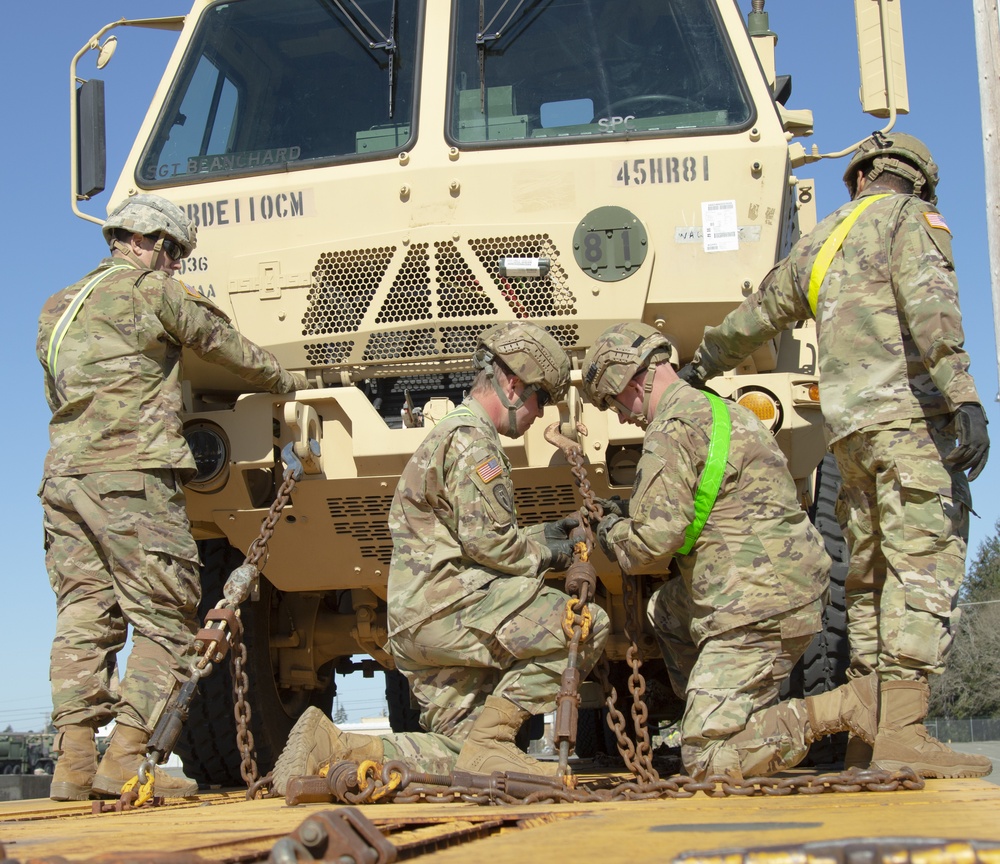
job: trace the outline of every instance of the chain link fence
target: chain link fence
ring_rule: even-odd
[[[924,722],[930,734],[945,743],[950,742],[962,743],[969,742],[1000,741],[1000,718],[927,718]]]

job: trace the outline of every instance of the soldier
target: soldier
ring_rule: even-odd
[[[877,685],[873,674],[827,693],[777,704],[780,686],[820,628],[830,563],[819,535],[798,503],[795,486],[779,447],[753,414],[732,402],[698,392],[679,379],[675,371],[676,349],[664,335],[645,323],[612,326],[592,345],[583,362],[583,391],[599,409],[617,411],[620,420],[646,429],[631,498],[608,500],[596,533],[603,550],[627,572],[661,572],[667,579],[652,595],[646,611],[667,665],[672,687],[686,702],[681,728],[683,766],[695,779],[723,773],[736,779],[774,773],[799,763],[814,739],[848,729],[872,742],[875,733]]]
[[[134,776],[145,754],[145,745],[174,687],[187,680],[200,593],[198,553],[185,510],[182,482],[194,475],[195,461],[181,433],[180,357],[184,347],[240,376],[251,386],[281,393],[308,386],[304,374],[285,371],[271,354],[241,336],[222,312],[172,276],[195,247],[195,229],[178,206],[158,196],[142,193],[119,204],[102,227],[111,255],[80,281],[50,297],[40,315],[37,349],[52,417],[42,488],[47,568],[58,606],[50,672],[59,757],[49,793],[54,800],[85,800],[92,794],[118,796],[124,781]],[[198,791],[195,782],[157,774],[156,793],[187,796]],[[117,720],[108,750],[97,766],[95,728]],[[126,675],[119,681],[116,654],[124,647],[129,624],[134,631]]]
[[[570,360],[552,336],[534,324],[510,321],[483,332],[473,360],[479,371],[464,403],[443,418],[411,457],[400,478],[388,518],[394,546],[388,582],[389,649],[419,705],[422,734],[376,737],[341,732],[318,710],[306,712],[296,725],[275,770],[275,787],[280,793],[289,776],[315,773],[322,763],[344,759],[408,758],[426,769],[555,774],[557,769],[524,755],[513,740],[527,717],[553,710],[568,655],[568,640],[561,626],[568,595],[543,583],[547,569],[564,569],[573,561],[569,532],[578,522],[573,517],[528,528],[518,526],[508,460],[499,436],[521,437],[540,415],[545,404],[563,399],[569,385]],[[591,605],[592,633],[581,649],[578,668],[585,678],[599,657],[608,634],[608,618],[601,608]]]
[[[986,464],[989,446],[986,417],[968,369],[949,228],[935,206],[938,171],[925,144],[908,134],[875,134],[860,145],[843,175],[852,199],[825,219],[765,277],[759,289],[717,327],[707,329],[699,349],[680,375],[696,386],[739,363],[758,346],[799,321],[815,318],[819,341],[820,392],[827,437],[844,480],[837,512],[850,549],[847,595],[853,675],[876,669],[880,680],[880,725],[873,755],[867,748],[856,748],[850,760],[892,770],[908,764],[927,777],[983,776],[992,768],[986,757],[956,753],[930,736],[922,722],[928,708],[928,676],[942,672],[958,618],[957,597],[963,579],[971,501],[969,485]]]

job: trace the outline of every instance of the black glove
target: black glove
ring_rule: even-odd
[[[608,540],[608,533],[613,526],[620,521],[623,521],[623,517],[616,515],[606,515],[599,523],[597,529],[597,539],[602,549],[612,562],[617,561],[617,557]]]
[[[546,554],[540,564],[540,570],[552,569],[560,572],[567,570],[574,561],[573,544],[570,540],[551,540],[547,539],[543,541],[542,547]]]
[[[565,540],[569,539],[571,532],[580,524],[578,516],[570,516],[562,519],[546,523],[544,523],[543,531],[543,535],[547,541],[552,540]]]
[[[678,370],[678,377],[693,387],[700,390],[705,389],[706,379],[702,377],[701,373],[696,370],[692,363],[688,363]]]
[[[624,499],[618,495],[613,495],[606,499],[602,498],[595,498],[594,501],[602,508],[604,516],[614,515],[627,518],[629,515],[629,499]]]
[[[565,571],[573,562],[573,542],[570,538],[570,534],[579,524],[579,518],[572,516],[544,524],[542,544],[548,551],[547,560],[542,562],[543,569],[553,569],[559,571]]]
[[[969,472],[968,477],[970,481],[975,479],[986,465],[990,444],[987,429],[988,421],[983,407],[977,403],[962,403],[954,414],[955,433],[958,441],[957,445],[946,458],[946,462],[959,470]]]

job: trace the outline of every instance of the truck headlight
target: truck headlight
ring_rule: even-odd
[[[197,474],[185,484],[193,490],[201,492],[214,492],[223,487],[228,479],[229,467],[230,444],[224,431],[214,423],[203,421],[194,421],[184,426],[183,434],[195,460]]]
[[[736,402],[756,415],[764,425],[774,434],[781,426],[783,413],[780,402],[769,392],[762,388],[752,388],[748,387],[738,391],[736,395]]]

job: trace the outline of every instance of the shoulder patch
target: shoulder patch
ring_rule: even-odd
[[[476,472],[483,482],[488,483],[502,473],[502,466],[500,461],[496,456],[491,458],[479,464],[476,468]]]
[[[937,212],[925,212],[924,215],[926,222],[933,228],[946,230],[950,234],[950,230],[942,215]]]

